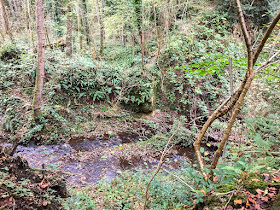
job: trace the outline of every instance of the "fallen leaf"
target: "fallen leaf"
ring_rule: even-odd
[[[252,179],[252,181],[257,182],[261,181],[258,179]]]
[[[265,177],[265,181],[269,181],[270,179],[270,175],[266,173],[261,174]]]
[[[50,184],[44,179],[43,179],[39,185],[41,188],[47,188]]]
[[[258,189],[255,191],[259,194],[263,194],[265,192],[262,190]]]
[[[248,198],[249,201],[253,204],[255,204],[255,200],[251,198]]]
[[[273,198],[274,197],[274,193],[268,193],[268,195],[267,193],[268,197]]]
[[[199,191],[201,192],[205,195],[206,195],[206,191],[202,190]]]
[[[234,204],[237,205],[238,204],[242,204],[242,200],[241,199],[239,200],[234,200]]]
[[[43,202],[43,206],[47,206],[48,204],[48,203],[45,199]]]
[[[268,202],[268,200],[269,200],[267,196],[263,197],[260,199],[266,202]]]

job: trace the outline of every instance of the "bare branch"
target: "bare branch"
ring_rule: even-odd
[[[276,57],[280,54],[280,50],[278,51],[271,57],[265,62],[254,71],[254,75],[255,75],[262,70],[268,66],[274,59]]]
[[[247,29],[244,16],[241,5],[240,0],[236,0],[236,4],[237,6],[239,19],[241,26],[242,31],[244,36],[249,58],[250,59],[252,48],[252,43]]]
[[[265,33],[262,40],[261,41],[255,53],[254,54],[253,64],[255,64],[266,42],[276,25],[280,19],[280,11],[273,20],[269,27]]]
[[[279,40],[280,36],[280,30],[277,35],[275,40],[274,41],[273,45],[271,49],[269,57],[271,57],[273,53],[278,40]]]

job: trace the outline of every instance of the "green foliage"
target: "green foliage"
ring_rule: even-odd
[[[196,189],[193,190],[172,176],[167,175],[164,173],[160,172],[151,183],[149,193],[149,198],[148,209],[165,209],[180,208],[184,205],[192,205],[199,202],[203,202],[204,194],[198,190],[202,189],[209,193],[213,185],[208,183],[203,180],[203,176],[191,167],[186,167],[178,172],[177,175],[181,177],[186,182]],[[152,172],[143,171],[139,171],[136,173],[126,172],[119,172],[120,176],[113,180],[111,184],[108,184],[105,179],[96,186],[96,197],[102,197],[104,206],[109,209],[113,208],[134,209],[139,209],[140,205],[144,202],[146,184],[152,175]]]
[[[11,44],[7,44],[9,45],[3,45],[5,46],[1,47],[0,54],[0,61],[2,61],[6,63],[18,63],[18,59],[19,60],[22,53],[22,49],[20,49],[17,45]]]
[[[78,209],[85,210],[93,210],[97,209],[96,207],[96,203],[91,197],[92,192],[91,192],[89,187],[81,190],[72,190],[70,191],[71,197],[70,197],[64,201],[63,206],[66,210]]]
[[[255,152],[258,157],[257,162],[260,164],[265,164],[269,166],[274,168],[278,168],[280,165],[280,160],[279,155],[277,155],[278,151],[279,153],[278,146],[280,142],[279,119],[279,114],[277,113],[273,115],[271,115],[268,117],[261,117],[249,119],[245,120],[250,130],[250,134],[249,134],[248,138],[253,140],[252,143],[252,151],[256,151]]]

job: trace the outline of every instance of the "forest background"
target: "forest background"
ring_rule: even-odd
[[[277,208],[277,195],[279,191],[279,141],[280,137],[279,88],[279,46],[280,31],[279,18],[280,4],[278,0],[229,1],[211,0],[194,1],[190,0],[91,0],[47,0],[0,0],[1,11],[0,40],[0,137],[14,145],[7,153],[14,154],[18,145],[62,144],[74,139],[110,138],[124,132],[139,136],[146,141],[139,141],[117,147],[129,164],[133,165],[132,153],[139,149],[145,165],[155,157],[158,167],[133,171],[125,171],[110,184],[101,181],[96,187],[69,189],[72,198],[57,201],[60,205],[70,209],[83,207],[103,209],[134,209],[149,208],[153,209],[198,208],[205,206],[212,208],[240,208],[244,206],[255,208]],[[192,148],[193,143],[197,158],[192,162],[185,161],[180,168],[169,172],[162,166],[172,152],[170,148],[177,147]],[[16,196],[12,192],[1,201],[26,199],[29,195]],[[8,190],[7,175],[4,169],[0,175],[1,181]],[[48,201],[55,199],[51,192]],[[43,206],[44,199],[38,198]],[[208,148],[215,148],[212,153]]]

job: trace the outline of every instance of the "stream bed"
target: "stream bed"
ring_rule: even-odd
[[[72,139],[67,143],[56,145],[30,146],[18,146],[17,150],[14,156],[19,156],[28,161],[30,167],[35,168],[53,169],[61,174],[66,179],[67,183],[73,187],[82,187],[90,185],[95,185],[101,178],[105,178],[109,182],[125,170],[135,171],[139,169],[153,169],[157,167],[162,152],[149,149],[138,149],[135,142],[143,140],[138,136],[122,133],[119,135],[113,137],[89,139],[81,138]],[[167,169],[173,170],[177,170],[187,162],[194,162],[194,153],[193,148],[184,147],[175,145],[167,155],[166,159],[167,159],[163,166]]]

